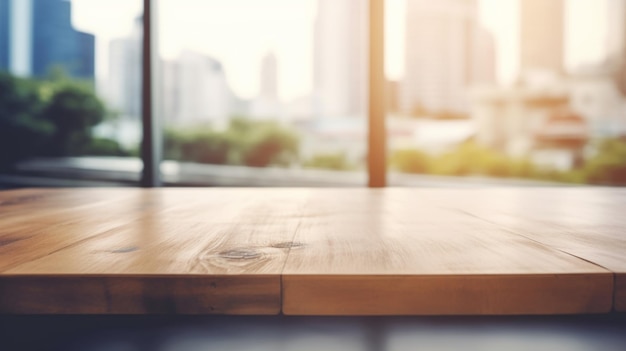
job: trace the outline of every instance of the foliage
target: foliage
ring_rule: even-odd
[[[231,134],[232,140],[239,140],[235,145],[243,145],[241,152],[241,158],[246,166],[260,167],[265,167],[270,165],[287,166],[296,161],[297,161],[299,146],[299,138],[293,133],[273,123],[264,123],[244,134]]]
[[[459,145],[456,149],[438,156],[431,156],[421,151],[412,149],[397,150],[390,157],[391,166],[399,171],[409,173],[428,173],[432,174],[461,176],[474,175],[485,175],[499,177],[530,177],[535,171],[533,166],[527,159],[511,159],[500,153],[478,145],[472,142]]]
[[[54,126],[51,122],[41,118],[40,112],[43,107],[43,103],[38,93],[37,85],[32,80],[19,79],[6,74],[0,73],[0,169],[5,169],[14,163],[22,159],[34,156],[39,152],[54,131]]]
[[[0,72],[0,151],[0,169],[7,169],[20,160],[40,156],[62,156],[92,154],[103,155],[109,150],[117,156],[124,151],[118,146],[113,145],[114,141],[93,140],[90,129],[105,119],[108,114],[102,102],[96,97],[88,83],[71,81],[58,72],[46,80],[38,80],[15,77],[7,73]]]
[[[42,118],[53,123],[55,130],[48,147],[46,151],[51,156],[56,156],[79,155],[84,154],[92,139],[91,132],[91,128],[103,121],[106,111],[101,101],[91,92],[79,86],[67,85],[63,85],[57,89],[52,96],[46,107],[42,110]]]
[[[245,165],[254,167],[281,166],[286,166],[297,160],[299,145],[299,138],[295,133],[273,122],[265,122],[251,121],[240,118],[233,118],[225,131],[218,131],[205,127],[198,126],[194,128],[182,129],[176,129],[170,128],[165,131],[164,146],[166,159],[178,160],[212,164],[224,164]]]
[[[100,156],[120,156],[124,157],[131,156],[131,152],[122,148],[118,142],[114,140],[103,138],[93,138],[83,149],[85,155]]]
[[[537,171],[534,166],[528,159],[522,158],[517,159],[508,157],[501,153],[478,145],[472,142],[468,142],[458,146],[455,150],[436,156],[432,156],[418,150],[411,149],[397,150],[390,157],[390,165],[399,171],[409,173],[427,173],[431,174],[460,176],[475,175],[482,175],[498,177],[534,177]]]
[[[303,168],[314,168],[336,170],[340,170],[342,171],[355,169],[355,166],[351,164],[343,153],[328,153],[326,154],[319,154],[315,155],[303,163]]]
[[[198,128],[190,130],[182,130],[166,129],[164,137],[164,142],[165,158],[184,161],[190,161],[202,163],[217,164],[227,164],[231,146],[227,137],[223,134],[207,129]]]
[[[525,178],[572,183],[608,184],[613,185],[626,185],[626,141],[618,139],[607,139],[600,142],[594,156],[589,159],[582,168],[565,171],[550,169],[543,169],[536,166],[527,158],[511,158],[501,153],[475,144],[471,142],[463,144],[450,152],[437,156],[432,156],[417,150],[411,149],[397,150],[393,152],[390,158],[391,167],[401,172],[458,176],[475,175],[481,175],[497,177],[508,177]]]
[[[626,185],[626,141],[618,139],[608,139],[600,142],[595,156],[586,162],[584,169],[586,175],[586,179],[589,183],[604,184],[617,184]]]
[[[389,161],[392,167],[402,172],[419,174],[422,173],[430,173],[432,161],[429,155],[419,150],[411,149],[402,149],[400,150],[396,150],[391,156]]]

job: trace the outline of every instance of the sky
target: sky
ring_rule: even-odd
[[[172,59],[183,49],[195,50],[214,57],[222,62],[229,82],[237,95],[246,98],[254,97],[258,93],[261,58],[270,51],[276,54],[278,62],[278,82],[280,98],[287,100],[308,94],[312,87],[313,53],[313,32],[317,0],[159,0],[160,20],[160,52],[165,58]],[[72,0],[73,8],[72,20],[75,28],[96,34],[96,68],[98,77],[106,77],[107,72],[108,42],[112,39],[126,36],[131,32],[134,20],[141,11],[142,0]],[[583,64],[598,62],[605,57],[607,39],[606,20],[608,13],[607,2],[616,0],[566,0],[566,20],[565,65],[570,69]],[[517,75],[519,35],[518,0],[479,0],[479,22],[495,36],[497,61],[496,75],[500,84],[511,84]],[[405,21],[404,8],[406,0],[386,0],[385,58],[387,78],[400,80],[404,71]]]

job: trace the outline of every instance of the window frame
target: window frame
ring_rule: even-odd
[[[163,145],[160,112],[158,100],[160,76],[158,52],[158,0],[143,0],[142,74],[142,126],[141,159],[143,163],[143,169],[141,175],[141,187],[162,187],[162,178],[160,172]],[[369,19],[368,32],[368,120],[367,157],[368,187],[375,188],[386,186],[386,142],[385,109],[384,42],[384,0],[368,0],[368,15]]]

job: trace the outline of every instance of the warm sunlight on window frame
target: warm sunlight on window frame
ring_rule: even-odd
[[[162,160],[163,150],[160,123],[162,119],[161,112],[157,103],[160,99],[157,87],[161,79],[160,75],[157,44],[159,36],[158,11],[158,0],[143,0],[144,12],[142,48],[142,126],[143,136],[141,144],[141,158],[144,165],[141,178],[141,186],[146,187],[154,187],[161,186],[161,176],[159,168]],[[368,4],[368,28],[368,114],[367,164],[368,182],[369,187],[386,187],[386,148],[385,107],[385,68],[384,57],[385,53],[384,36],[385,27],[384,0],[366,0]]]

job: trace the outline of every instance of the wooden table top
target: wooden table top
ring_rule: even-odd
[[[219,188],[162,188],[26,189],[0,192],[0,313],[19,314],[75,313],[80,314],[266,314],[315,315],[416,315],[561,314],[626,312],[626,188],[576,188],[442,189],[389,188],[383,189]]]

